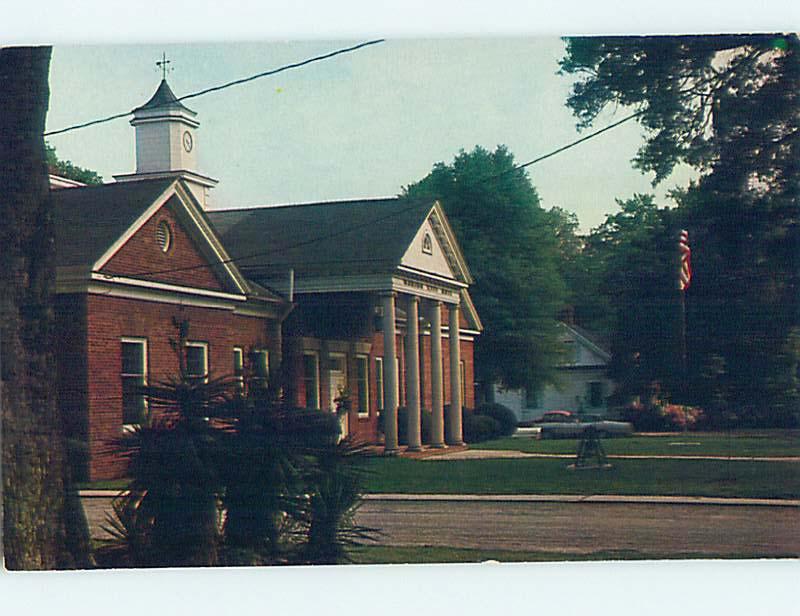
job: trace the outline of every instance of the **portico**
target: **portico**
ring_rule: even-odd
[[[353,437],[383,443],[388,456],[398,453],[402,445],[415,452],[424,446],[443,447],[462,443],[462,411],[473,402],[473,346],[482,326],[467,291],[472,278],[439,202],[410,202],[398,199],[377,199],[210,212],[213,223],[219,228],[227,245],[248,256],[268,250],[269,260],[245,259],[241,265],[250,279],[293,298],[296,307],[285,324],[284,333],[289,386],[286,390],[294,406],[334,410],[321,393],[337,390],[347,402],[346,417],[342,423]],[[297,232],[310,239],[295,248]],[[331,236],[331,229],[342,229]]]
[[[463,402],[461,393],[463,389],[459,333],[459,327],[449,327],[450,323],[459,323],[459,303],[445,303],[441,300],[424,298],[416,294],[388,291],[380,294],[383,326],[383,347],[386,358],[394,358],[394,362],[384,358],[383,365],[385,452],[391,454],[399,451],[398,430],[399,387],[400,377],[397,355],[398,321],[404,321],[402,337],[405,354],[405,383],[407,418],[406,434],[408,451],[422,450],[422,394],[420,384],[420,331],[430,337],[430,367],[431,415],[430,446],[435,448],[463,444],[462,423]],[[443,337],[448,340],[449,383],[450,403],[446,411],[444,407],[444,376]],[[446,333],[442,326],[442,310],[448,313]],[[405,306],[404,315],[398,315],[398,304]]]

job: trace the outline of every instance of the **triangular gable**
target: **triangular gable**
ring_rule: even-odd
[[[168,186],[138,218],[106,251],[93,265],[92,270],[124,278],[143,279],[182,286],[218,290],[245,295],[249,287],[211,228],[200,206],[182,182],[177,180]],[[167,222],[172,233],[172,244],[165,254],[159,247],[157,239],[157,228],[161,222]]]
[[[406,251],[401,260],[401,265],[447,278],[455,279],[455,274],[451,267],[441,242],[431,223],[430,218],[427,218],[420,227]]]
[[[411,267],[418,270],[448,277],[465,284],[471,284],[473,281],[454,233],[447,219],[440,203],[435,201],[401,260],[400,266]],[[432,251],[432,255],[422,253],[422,242],[426,232],[430,233]],[[423,267],[413,264],[420,263]]]
[[[566,333],[566,337],[582,348],[582,364],[602,365],[608,363],[611,359],[611,354],[577,330],[566,323],[562,323]]]

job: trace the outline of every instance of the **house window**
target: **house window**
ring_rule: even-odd
[[[375,360],[376,395],[376,408],[381,411],[384,407],[384,386],[383,357],[376,357]]]
[[[235,386],[237,393],[242,394],[244,391],[244,373],[243,350],[241,347],[233,347],[232,365],[233,369],[232,371],[235,383]]]
[[[309,409],[319,409],[319,383],[318,356],[314,353],[304,353],[303,358],[303,384],[306,402],[305,406]]]
[[[251,384],[256,387],[266,389],[269,384],[269,351],[262,349],[256,349],[250,354],[251,361],[252,375]]]
[[[356,361],[356,374],[358,398],[358,413],[359,417],[369,417],[369,396],[368,357],[363,355],[357,355],[355,359]]]
[[[541,395],[540,390],[532,388],[525,388],[524,393],[525,398],[524,400],[525,408],[536,409],[541,406]]]
[[[186,342],[186,374],[190,379],[207,381],[208,377],[208,343],[204,342]]]
[[[590,406],[594,408],[603,406],[604,392],[603,382],[590,382],[588,385],[588,395]]]
[[[432,249],[432,241],[430,233],[425,232],[422,242],[422,252],[426,254],[432,254],[433,250]]]
[[[140,424],[145,419],[147,408],[147,398],[140,390],[141,387],[147,384],[147,339],[129,338],[122,338],[121,343],[122,417],[124,425]]]

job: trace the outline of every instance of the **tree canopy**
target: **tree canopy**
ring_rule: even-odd
[[[485,385],[497,382],[508,387],[538,387],[552,379],[554,366],[558,363],[560,350],[557,341],[556,317],[563,306],[564,288],[558,267],[560,245],[552,224],[556,218],[541,208],[538,195],[524,170],[515,168],[514,157],[505,146],[499,146],[492,152],[478,146],[470,152],[461,151],[451,164],[437,163],[424,179],[405,188],[405,196],[434,198],[440,201],[455,231],[475,280],[470,292],[486,328],[476,344],[476,367],[479,381]]]
[[[45,142],[46,160],[48,167],[53,174],[69,179],[89,185],[98,185],[103,183],[102,177],[94,171],[74,165],[70,160],[65,161],[58,158],[55,148]]]
[[[654,185],[667,177],[678,163],[689,163],[703,174],[685,190],[672,192],[678,207],[666,212],[640,202],[638,208],[658,215],[657,224],[625,225],[618,217],[629,216],[628,202],[589,239],[590,248],[617,245],[620,252],[605,264],[604,272],[615,276],[620,268],[645,272],[650,268],[631,249],[641,237],[641,246],[651,245],[649,258],[673,267],[678,229],[689,229],[694,276],[686,295],[690,397],[698,403],[731,410],[743,423],[785,425],[800,422],[800,210],[797,202],[800,65],[796,35],[725,35],[721,36],[570,38],[561,65],[562,72],[579,76],[567,101],[582,126],[588,126],[608,104],[632,107],[645,131],[645,142],[633,163],[643,171],[654,172]],[[615,305],[614,339],[631,341],[642,324],[637,317],[622,318],[620,305]],[[645,307],[652,294],[646,279],[633,278],[627,296],[639,298]],[[668,381],[676,376],[667,361],[653,363],[650,378]],[[671,301],[664,298],[643,314],[650,318]],[[665,288],[674,290],[675,269]],[[613,238],[613,244],[604,243],[603,237]]]

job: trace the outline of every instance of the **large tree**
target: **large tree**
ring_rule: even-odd
[[[664,180],[678,163],[688,163],[702,174],[687,190],[674,194],[679,205],[666,232],[674,238],[681,227],[688,228],[693,246],[694,280],[687,294],[689,355],[694,397],[707,405],[720,400],[720,392],[726,392],[727,402],[752,423],[784,425],[796,421],[800,396],[797,367],[800,362],[800,210],[798,206],[798,149],[800,109],[800,45],[796,36],[766,35],[724,35],[720,36],[568,38],[567,53],[561,64],[562,72],[579,76],[567,102],[579,119],[579,126],[587,126],[610,104],[635,109],[646,139],[633,163],[643,171],[654,173],[654,184]]]
[[[502,145],[492,152],[478,146],[469,153],[461,151],[451,164],[437,163],[430,174],[419,182],[406,188],[405,193],[411,197],[423,196],[440,200],[455,231],[475,280],[471,293],[486,328],[476,344],[476,367],[479,382],[487,386],[494,382],[510,387],[539,387],[552,379],[554,367],[560,358],[557,337],[556,318],[563,305],[564,286],[558,271],[559,243],[554,231],[553,218],[540,207],[538,195],[524,170],[515,168],[513,155]]]
[[[2,368],[2,431],[3,541],[5,564],[10,569],[48,569],[88,565],[88,534],[80,532],[81,513],[75,492],[66,495],[66,449],[56,403],[52,297],[55,278],[54,236],[43,133],[48,102],[49,47],[0,49],[0,177],[4,178],[0,200],[0,357]]]

